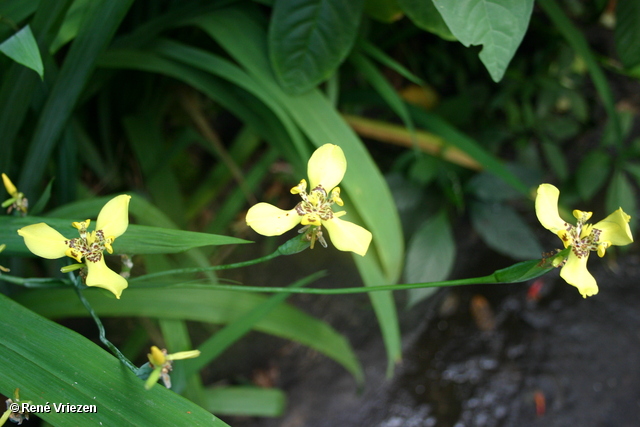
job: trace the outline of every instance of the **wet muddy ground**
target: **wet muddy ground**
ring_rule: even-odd
[[[259,341],[266,352],[251,355],[253,379],[267,375],[273,384],[287,392],[288,402],[284,416],[277,418],[223,418],[235,427],[358,427],[362,426],[399,427],[441,426],[445,427],[542,426],[623,427],[640,426],[640,256],[630,254],[608,263],[595,257],[589,265],[600,286],[600,294],[585,300],[553,271],[537,283],[466,287],[445,291],[409,310],[399,309],[403,338],[403,357],[390,380],[385,376],[386,355],[376,320],[366,296],[297,296],[289,300],[316,317],[322,318],[348,337],[365,369],[366,381],[361,391],[347,372],[329,359],[303,346],[253,333],[226,356],[232,360],[244,351],[255,351],[255,343]],[[304,270],[307,260],[303,257],[288,261],[289,268]],[[335,269],[323,285],[332,286]],[[347,274],[349,267],[346,263],[336,269]],[[399,307],[403,307],[403,295],[397,295]]]

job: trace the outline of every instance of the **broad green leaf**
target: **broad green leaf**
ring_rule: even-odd
[[[484,45],[479,57],[496,83],[501,80],[509,63],[513,57],[526,32],[533,8],[534,0],[479,0],[445,1],[434,0],[436,7],[453,35],[466,47],[473,45]]]
[[[40,413],[36,415],[54,426],[69,426],[170,425],[183,425],[223,427],[227,425],[209,412],[162,386],[157,386],[148,391],[144,389],[144,383],[132,372],[122,365],[120,361],[87,339],[75,332],[41,317],[4,296],[0,294],[0,322],[3,326],[3,331],[0,335],[0,364],[12,368],[0,371],[0,393],[12,397],[14,389],[19,388],[21,401],[31,400],[33,404],[62,403],[81,405],[96,405],[97,413]],[[68,297],[77,301],[77,296],[70,292]]]
[[[577,190],[580,196],[583,200],[589,200],[601,189],[605,182],[611,171],[611,156],[602,149],[597,149],[588,152],[578,166],[575,177]]]
[[[216,387],[205,390],[204,395],[205,399],[204,406],[214,413],[222,415],[250,416],[269,417],[277,417],[283,415],[286,404],[286,397],[285,393],[278,389],[257,387],[253,386],[229,386],[225,387]]]
[[[625,212],[631,215],[630,227],[634,232],[637,224],[637,214],[636,214],[638,206],[634,190],[625,173],[621,171],[617,171],[613,176],[607,190],[606,201],[607,214],[612,212],[621,207]]]
[[[217,324],[224,324],[236,321],[245,316],[267,299],[263,296],[248,293],[207,289],[206,285],[200,286],[178,284],[170,288],[137,288],[132,285],[123,292],[121,299],[116,302],[111,298],[105,298],[99,290],[88,289],[83,293],[99,316],[132,316],[196,321]],[[351,347],[345,338],[324,322],[314,318],[287,304],[281,304],[255,323],[254,329],[297,342],[310,347],[338,362],[358,380],[363,377],[362,369]],[[87,316],[86,311],[73,290],[65,289],[44,289],[36,291],[22,293],[16,299],[29,308],[46,317],[57,318]]]
[[[363,7],[363,0],[279,0],[275,2],[269,29],[268,39],[271,64],[281,86],[288,92],[298,94],[308,91],[329,77],[346,57],[354,44],[357,34]]]
[[[539,257],[542,252],[542,248],[530,228],[510,206],[499,203],[474,202],[470,206],[470,214],[474,228],[480,235],[488,246],[502,254],[517,259],[529,259]]]
[[[218,245],[248,243],[248,241],[231,237],[211,234],[130,224],[126,232],[121,236],[117,238],[113,245],[114,253],[121,254],[149,254],[182,252],[193,248],[211,245]],[[31,254],[24,244],[23,238],[17,234],[17,230],[28,225],[44,222],[60,232],[64,236],[70,238],[77,237],[77,230],[70,225],[73,220],[77,222],[78,218],[72,220],[43,217],[18,217],[0,216],[0,241],[7,244],[7,252],[16,255],[27,255]]]
[[[435,34],[445,40],[455,41],[456,37],[452,33],[434,4],[433,0],[397,0],[401,8],[416,26],[422,29]]]
[[[405,281],[409,283],[429,282],[445,280],[451,272],[455,258],[456,247],[450,223],[444,210],[433,217],[428,219],[412,237],[407,250],[407,259],[405,267]],[[413,289],[409,291],[408,306],[411,306],[432,294],[438,288],[425,288],[423,289]]]
[[[0,51],[15,61],[35,71],[43,80],[44,76],[44,68],[37,43],[28,24],[25,27],[0,44]]]
[[[619,57],[626,68],[632,68],[640,63],[640,3],[636,0],[618,0],[616,7],[615,41]]]

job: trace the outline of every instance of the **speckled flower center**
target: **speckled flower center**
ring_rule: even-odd
[[[103,230],[96,230],[92,232],[87,232],[87,228],[89,224],[89,220],[83,222],[73,223],[73,226],[78,229],[80,237],[68,240],[65,240],[65,244],[70,248],[66,251],[66,255],[77,260],[78,262],[82,262],[82,258],[89,262],[95,263],[101,261],[105,248],[110,254],[112,251],[111,245],[116,238],[110,237],[105,237]]]
[[[299,193],[302,200],[295,208],[297,213],[305,218],[301,221],[303,225],[311,224],[314,225],[321,225],[321,221],[325,221],[333,218],[333,212],[331,208],[334,202],[332,199],[328,199],[326,190],[320,185],[319,185],[308,194],[304,190]]]
[[[597,251],[599,256],[603,256],[606,250],[612,243],[605,241],[600,241],[600,237],[602,230],[594,228],[592,224],[584,223],[591,215],[590,213],[578,211],[574,214],[577,219],[577,225],[573,225],[565,222],[565,229],[560,231],[558,234],[563,241],[566,247],[571,246],[574,254],[579,258],[583,258],[588,256],[590,251]]]

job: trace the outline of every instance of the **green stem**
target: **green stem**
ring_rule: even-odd
[[[74,276],[72,273],[69,273],[70,276],[79,299],[90,314],[97,326],[99,330],[100,339],[103,344],[126,366],[133,372],[137,373],[137,367],[122,354],[120,350],[107,339],[105,329],[101,321],[89,303],[83,295],[81,289],[81,285],[79,277]]]
[[[332,289],[310,288],[270,287],[235,285],[212,284],[200,285],[186,285],[191,288],[196,287],[205,287],[208,289],[214,289],[249,292],[264,293],[294,293],[317,294],[329,295],[348,294],[363,293],[383,291],[393,291],[420,288],[441,287],[481,284],[488,284],[503,283],[496,279],[494,274],[475,278],[444,281],[425,283],[419,283],[388,285],[371,287],[357,287]]]
[[[138,281],[144,281],[164,276],[180,274],[185,274],[231,269],[245,267],[267,261],[282,255],[279,249],[274,252],[266,256],[247,261],[229,264],[204,267],[198,267],[177,269],[169,270],[148,274],[134,278],[129,279],[129,283],[134,283]]]

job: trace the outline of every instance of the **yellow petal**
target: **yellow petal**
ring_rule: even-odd
[[[310,184],[310,188],[314,189],[320,184],[328,193],[341,182],[345,174],[347,165],[343,150],[339,146],[331,144],[325,144],[315,151],[309,160],[308,165],[308,173]]]
[[[258,233],[267,236],[273,236],[280,235],[296,226],[300,222],[302,217],[294,209],[287,211],[278,208],[268,203],[258,203],[250,208],[246,216],[246,221],[248,226]]]
[[[322,221],[323,225],[328,232],[332,243],[338,249],[342,251],[351,251],[362,256],[365,255],[372,239],[372,234],[367,230],[360,226],[350,222],[342,220],[334,216],[331,220]]]
[[[15,186],[6,174],[2,173],[2,177],[4,185],[8,193],[13,197],[17,197],[17,193],[18,193],[17,189]]]
[[[126,230],[129,223],[128,208],[131,196],[127,195],[120,195],[107,202],[101,210],[98,216],[96,224],[96,230],[102,230],[105,237],[117,237],[123,234]]]
[[[570,254],[565,265],[561,270],[560,276],[568,283],[576,287],[583,297],[592,296],[598,293],[598,287],[596,281],[587,269],[588,256],[580,258],[570,251]]]
[[[633,239],[629,225],[630,217],[620,208],[603,220],[595,224],[593,228],[601,230],[599,241],[609,241],[613,245],[621,246],[629,244],[633,242]]]
[[[555,233],[566,228],[566,222],[559,217],[558,208],[559,190],[554,186],[550,184],[541,184],[538,188],[535,204],[536,214],[539,221],[545,228]]]
[[[164,353],[156,346],[152,346],[150,350],[152,351],[148,355],[148,359],[151,364],[155,367],[164,365],[165,362],[166,364],[166,358]]]
[[[199,350],[191,350],[189,351],[185,351],[173,353],[166,356],[168,360],[180,360],[194,358],[199,357],[201,353]]]
[[[25,244],[31,252],[38,256],[49,259],[57,259],[65,256],[65,252],[70,248],[65,244],[66,238],[56,230],[44,223],[39,223],[24,227],[18,230],[18,234],[24,238]]]
[[[97,286],[109,290],[119,299],[123,290],[128,287],[128,282],[121,276],[106,266],[103,256],[100,261],[96,262],[86,261],[88,271],[86,281],[86,286]]]

